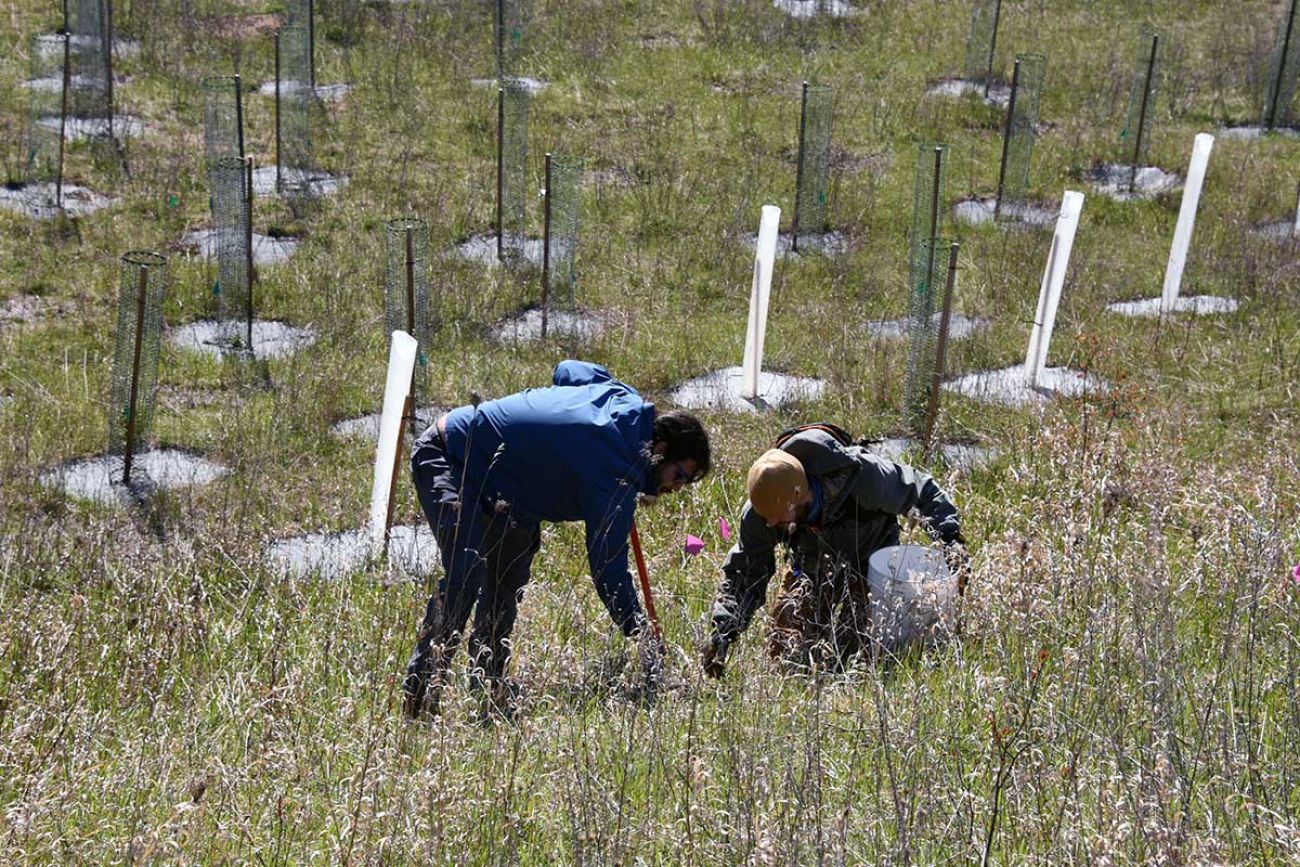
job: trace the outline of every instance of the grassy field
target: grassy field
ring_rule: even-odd
[[[1242,305],[1232,316],[1136,321],[1105,313],[1107,302],[1158,295],[1181,193],[1124,205],[1091,194],[1081,173],[1116,158],[1140,26],[1158,26],[1168,48],[1150,161],[1184,173],[1195,133],[1252,121],[1283,2],[1004,2],[998,66],[1007,75],[1015,51],[1049,56],[1032,194],[1053,206],[1067,187],[1088,192],[1050,358],[1109,381],[1107,393],[1017,411],[945,396],[940,435],[996,447],[997,460],[974,471],[929,464],[960,505],[975,562],[963,641],[908,664],[814,679],[785,675],[765,661],[761,617],[736,649],[724,681],[703,681],[694,660],[724,552],[717,519],[738,518],[747,464],[782,427],[824,417],[871,436],[900,433],[906,344],[869,336],[864,323],[906,313],[906,248],[917,145],[948,142],[952,199],[995,189],[1002,115],[977,101],[924,97],[927,82],[962,72],[969,2],[857,0],[860,17],[795,21],[763,0],[538,0],[523,31],[521,71],[550,83],[532,104],[531,153],[538,188],[544,150],[578,153],[598,175],[583,191],[578,298],[611,313],[617,326],[594,340],[503,347],[487,337],[491,325],[537,301],[539,279],[443,257],[432,266],[437,325],[424,401],[449,406],[545,383],[558,359],[597,360],[660,403],[679,380],[740,361],[759,206],[793,207],[800,80],[836,87],[831,226],[851,236],[848,254],[778,262],[766,345],[769,368],[826,379],[824,399],[761,415],[707,414],[717,469],[696,488],[643,511],[640,521],[672,656],[671,689],[649,708],[628,697],[638,665],[594,596],[578,526],[548,527],[517,630],[514,669],[528,696],[517,722],[483,724],[461,676],[436,724],[409,724],[399,713],[400,675],[424,606],[425,585],[379,567],[337,581],[285,579],[266,562],[266,543],[295,533],[358,528],[368,505],[373,448],[331,435],[333,421],[379,409],[385,360],[382,221],[408,213],[426,218],[435,251],[492,227],[495,93],[468,80],[494,74],[490,2],[320,0],[317,80],[354,85],[345,99],[317,110],[314,142],[320,167],[351,178],[343,192],[301,212],[260,199],[255,227],[303,237],[291,261],[261,271],[261,317],[316,327],[318,343],[259,372],[164,347],[154,443],[200,452],[232,469],[215,485],[159,494],[144,511],[93,506],[38,482],[44,469],[104,451],[120,254],[131,249],[168,250],[186,229],[208,225],[200,78],[239,71],[252,84],[271,78],[271,37],[231,16],[282,12],[280,6],[222,0],[118,0],[119,31],[142,45],[119,63],[118,107],[144,119],[149,133],[126,144],[126,174],[109,149],[79,143],[68,151],[68,177],[121,201],[81,220],[39,223],[0,209],[0,860],[10,863],[970,863],[1281,863],[1300,858],[1300,587],[1290,574],[1300,555],[1300,249],[1257,239],[1253,226],[1294,215],[1300,141],[1281,137],[1215,143],[1183,293],[1233,295]],[[1051,232],[963,228],[957,308],[993,325],[950,351],[950,375],[1021,361]],[[21,181],[29,39],[60,24],[53,2],[12,0],[0,12],[0,166]],[[212,315],[215,265],[173,255],[165,318],[172,327]],[[261,165],[274,160],[271,100],[247,96],[250,149]],[[414,492],[403,477],[397,519],[421,518]],[[699,558],[681,554],[687,531],[708,541]]]

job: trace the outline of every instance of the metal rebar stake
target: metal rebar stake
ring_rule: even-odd
[[[315,97],[316,79],[315,57],[314,52],[315,45],[314,40],[314,0],[308,0],[307,7],[307,25],[309,56],[309,85],[312,97]]]
[[[1159,34],[1153,34],[1140,107],[1139,119],[1135,141],[1129,189],[1131,195],[1136,190],[1136,180],[1141,159],[1142,143],[1147,116],[1149,95],[1150,95],[1159,40]]]
[[[277,30],[274,37],[275,107],[275,133],[276,167],[275,185],[277,195],[282,195],[282,142],[281,119],[281,32]]]
[[[496,0],[495,7],[497,78],[499,84],[504,83],[505,72],[504,55],[505,27],[504,8],[505,0]]]
[[[952,301],[956,275],[959,244],[954,243],[950,246],[947,277],[937,338],[935,367],[933,372],[923,437],[923,458],[929,457],[937,416],[940,390],[946,362],[946,347],[950,325]]]
[[[504,185],[504,158],[503,154],[504,142],[505,92],[504,87],[498,87],[497,134],[497,211],[496,215],[497,229],[497,259],[499,264],[503,259],[504,241],[504,212],[503,207]]]
[[[65,23],[63,53],[62,86],[58,151],[58,164],[56,176],[56,209],[62,210],[62,194],[65,154],[66,125],[68,114],[68,99],[70,87],[70,42],[71,34],[66,28],[66,16]]]
[[[112,0],[103,0],[102,11],[104,18],[104,26],[102,30],[107,111],[107,125],[110,142],[116,149],[117,141],[114,132],[114,95],[113,50],[114,34],[112,8]]]
[[[806,152],[806,126],[808,83],[805,79],[802,84],[802,92],[798,150],[796,172],[796,194],[794,211],[791,223],[791,252],[798,253],[799,218],[803,196],[803,186],[805,181],[804,170],[804,159]]]
[[[416,316],[414,278],[414,257],[413,226],[408,223],[405,232],[405,275],[407,316],[406,314],[407,333],[418,340],[416,333]],[[415,426],[417,421],[413,406],[413,396],[415,392],[415,372],[413,368],[407,403],[404,408],[404,417],[411,428],[412,435],[416,434]],[[421,350],[427,351],[427,347],[420,347]]]
[[[933,150],[934,154],[934,174],[932,187],[929,241],[929,252],[925,280],[928,293],[933,278],[938,234],[940,195],[940,183],[941,179],[943,146],[935,146]]]
[[[254,294],[255,272],[252,225],[253,197],[253,157],[245,157],[245,229],[247,284],[246,335],[249,358],[255,358],[253,338],[254,316]]]
[[[236,129],[237,137],[238,155],[242,160],[245,156],[245,143],[243,119],[242,88],[241,77],[237,72],[233,77],[235,96]]]
[[[984,98],[988,99],[993,78],[993,73],[995,57],[997,33],[1000,21],[1000,14],[1001,0],[995,0],[994,18],[991,34],[986,76],[984,86]]]
[[[544,184],[544,224],[541,303],[541,338],[546,339],[548,328],[550,265],[551,236],[552,226],[552,154],[548,151],[545,155]]]
[[[148,266],[141,262],[140,267],[137,300],[137,318],[134,339],[132,375],[128,409],[126,437],[123,464],[123,485],[129,485],[134,454],[136,433],[136,412],[139,372],[142,350],[142,343],[148,275]]]
[[[995,224],[1000,216],[1006,177],[1006,172],[1009,155],[1009,145],[1011,137],[1016,105],[1020,75],[1020,61],[1018,58],[1015,62],[1004,135],[1004,140],[993,217]]]
[[[1300,0],[1292,0],[1286,23],[1275,76],[1271,88],[1271,97],[1265,120],[1265,126],[1267,130],[1272,130],[1276,126],[1278,105],[1284,77],[1293,34],[1293,27],[1297,12],[1297,5]]]
[[[129,179],[131,175],[130,168],[127,162],[123,143],[116,137],[115,130],[113,50],[115,39],[115,32],[113,24],[112,0],[104,0],[104,13],[106,24],[105,66],[108,110],[108,131],[109,139],[123,174]]]
[[[413,226],[408,225],[405,230],[405,279],[407,312],[406,321],[408,333],[415,337],[415,310],[414,277]]]

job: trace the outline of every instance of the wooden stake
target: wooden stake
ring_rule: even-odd
[[[946,347],[950,325],[951,310],[957,267],[959,244],[954,243],[950,246],[949,255],[948,270],[937,340],[936,357],[930,392],[923,438],[923,457],[928,458],[933,440],[933,433],[937,418],[940,390],[946,362]]]
[[[940,194],[943,149],[940,145],[933,148],[934,160],[934,170],[931,203],[931,213],[929,235],[929,253],[925,278],[928,293],[932,289],[938,234]]]
[[[399,444],[395,452],[389,491],[384,530],[384,552],[386,557],[391,539],[391,531],[395,509],[396,490],[403,458],[402,440],[405,438],[399,434]],[[413,397],[408,391],[403,408],[403,418],[409,418],[414,416]]]

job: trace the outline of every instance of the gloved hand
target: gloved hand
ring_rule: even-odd
[[[957,581],[958,598],[964,598],[965,589],[971,573],[971,556],[961,541],[955,541],[945,545],[943,550],[948,569]]]
[[[714,633],[701,649],[701,665],[705,675],[715,679],[719,678],[725,673],[725,663],[730,641],[722,636]]]

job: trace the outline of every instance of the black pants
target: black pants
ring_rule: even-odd
[[[429,601],[417,644],[408,667],[408,675],[420,678],[445,671],[464,632],[471,610],[477,605],[469,647],[473,667],[488,678],[501,677],[510,656],[509,641],[525,586],[529,580],[532,562],[540,546],[540,526],[515,522],[508,510],[489,512],[482,507],[478,491],[467,490],[462,464],[447,455],[438,440],[418,448],[412,459],[413,477],[422,508],[438,542],[444,573]]]

